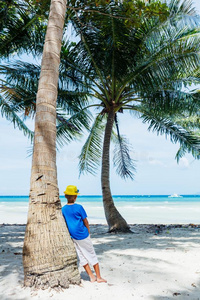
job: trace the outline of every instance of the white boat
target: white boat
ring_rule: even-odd
[[[178,198],[183,197],[175,193],[174,194],[167,197],[172,198]]]

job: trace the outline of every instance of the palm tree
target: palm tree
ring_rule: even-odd
[[[109,130],[116,124],[118,139],[118,148],[115,152],[114,160],[118,171],[122,177],[129,177],[133,178],[134,164],[130,157],[125,140],[120,135],[117,120],[117,113],[127,109],[136,112],[146,122],[151,122],[151,128],[156,127],[160,133],[164,133],[164,127],[167,134],[171,134],[174,142],[179,141],[186,146],[195,156],[198,149],[198,144],[194,137],[182,128],[175,128],[180,130],[178,139],[174,134],[173,123],[169,123],[173,114],[192,107],[195,99],[199,96],[181,92],[181,82],[188,83],[195,79],[186,77],[192,72],[192,62],[196,56],[192,53],[193,48],[188,49],[191,53],[190,62],[184,75],[183,64],[186,60],[186,52],[182,61],[178,50],[178,64],[182,67],[181,74],[174,73],[175,60],[170,60],[166,51],[172,56],[177,50],[181,48],[180,41],[188,40],[195,35],[194,28],[194,18],[188,16],[193,14],[191,7],[187,2],[180,6],[181,1],[173,0],[170,5],[170,20],[160,23],[158,18],[151,18],[149,22],[142,21],[138,30],[138,24],[129,20],[129,25],[121,15],[123,10],[121,6],[116,8],[112,4],[107,6],[107,16],[112,12],[112,17],[102,19],[102,15],[96,16],[90,16],[89,22],[84,26],[84,17],[79,15],[79,24],[73,20],[83,39],[71,52],[67,51],[63,55],[63,67],[74,69],[76,73],[84,77],[86,85],[91,87],[90,96],[95,97],[100,101],[97,105],[104,108],[97,117],[81,156],[80,169],[92,172],[99,162],[102,131],[105,127],[104,121],[108,120],[104,142],[104,150],[102,164],[102,184],[105,210],[110,230],[128,230],[128,226],[116,210],[113,202],[109,185],[109,152],[110,138]],[[184,25],[181,15],[188,15],[187,25],[189,29],[182,32]],[[163,60],[165,64],[167,60],[172,64],[167,68],[163,68]],[[161,60],[162,64],[160,68],[155,68],[155,64]],[[169,52],[169,46],[173,39],[172,45],[176,48]],[[197,58],[194,62],[193,70],[197,65]],[[169,83],[169,72],[173,76]],[[164,77],[163,70],[168,72]],[[162,47],[166,41],[168,46]],[[179,23],[175,20],[179,16]],[[176,100],[174,106],[173,95]],[[157,38],[156,46],[153,45]],[[192,42],[193,47],[197,42]],[[186,50],[188,45],[184,45]],[[154,51],[159,47],[159,51]],[[94,164],[94,155],[96,160]],[[119,62],[123,61],[123,65]],[[151,104],[151,111],[149,105]]]
[[[51,3],[46,35],[45,40],[42,60],[40,77],[37,94],[34,143],[31,177],[31,185],[30,189],[28,217],[23,250],[24,278],[25,286],[36,286],[42,288],[61,286],[66,288],[71,283],[80,283],[80,276],[77,267],[76,253],[61,212],[61,206],[57,181],[56,158],[56,110],[57,88],[59,72],[60,54],[61,45],[66,8],[66,1],[62,0],[53,0]]]
[[[130,156],[126,140],[120,135],[118,123],[118,116],[127,110],[133,113],[144,122],[149,124],[149,130],[169,136],[172,142],[179,142],[181,147],[192,153],[198,159],[200,148],[200,140],[194,133],[181,126],[174,120],[174,116],[178,117],[184,112],[190,114],[199,110],[199,94],[184,90],[183,87],[188,85],[195,80],[199,82],[199,78],[194,73],[199,67],[199,58],[198,54],[200,42],[199,30],[190,1],[171,0],[169,4],[170,17],[162,21],[156,17],[141,20],[140,26],[127,26],[123,18],[119,16],[119,7],[112,3],[108,6],[107,13],[109,17],[98,15],[91,15],[89,19],[83,14],[75,15],[73,21],[74,28],[80,36],[80,40],[71,52],[65,54],[65,61],[78,73],[82,75],[82,80],[90,90],[89,96],[94,102],[88,107],[97,107],[99,111],[96,116],[88,138],[82,150],[80,157],[80,172],[87,172],[94,173],[102,160],[101,178],[103,201],[106,218],[109,226],[109,231],[129,231],[129,226],[117,210],[113,201],[110,186],[110,145],[113,128],[117,128],[117,140],[115,134],[113,139],[118,141],[114,157],[114,164],[119,175],[125,178],[133,178],[135,168],[134,163]]]

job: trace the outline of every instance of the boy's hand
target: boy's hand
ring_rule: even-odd
[[[83,222],[86,227],[88,230],[88,231],[90,235],[90,230],[89,223],[86,217],[84,220],[83,218]]]

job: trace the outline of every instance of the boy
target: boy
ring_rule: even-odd
[[[70,234],[74,242],[76,250],[78,256],[80,261],[80,265],[82,265],[89,276],[92,283],[96,281],[99,283],[104,282],[108,282],[100,276],[100,271],[99,266],[95,251],[92,243],[90,237],[90,231],[89,224],[87,219],[87,215],[84,209],[80,204],[76,204],[75,202],[77,198],[78,193],[77,186],[69,185],[64,192],[66,198],[68,202],[62,209],[62,213],[64,217]],[[96,275],[93,274],[90,268],[89,263],[93,265]]]

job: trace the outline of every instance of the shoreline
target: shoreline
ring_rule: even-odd
[[[156,224],[129,224],[134,234],[130,233],[125,233],[115,234],[107,233],[108,225],[98,224],[91,224],[91,235],[95,250],[99,260],[102,276],[108,280],[107,284],[90,283],[86,274],[83,268],[79,268],[82,280],[81,286],[75,286],[71,285],[69,289],[56,291],[54,290],[36,290],[23,287],[23,276],[22,253],[23,240],[26,224],[0,224],[0,296],[1,300],[48,300],[52,299],[61,300],[69,299],[96,300],[112,299],[119,300],[123,299],[130,300],[134,299],[155,300],[171,300],[175,299],[182,300],[198,300],[200,293],[200,253],[199,249],[200,241],[200,224],[164,224],[160,225]]]
[[[151,226],[159,227],[163,229],[176,228],[200,228],[200,223],[169,223],[171,224],[165,223],[142,223],[136,223],[132,224],[127,224],[131,227],[153,227]],[[0,227],[7,226],[26,226],[26,223],[0,223]],[[108,225],[103,223],[92,223],[91,222],[90,227],[100,226],[104,227],[108,227]]]

